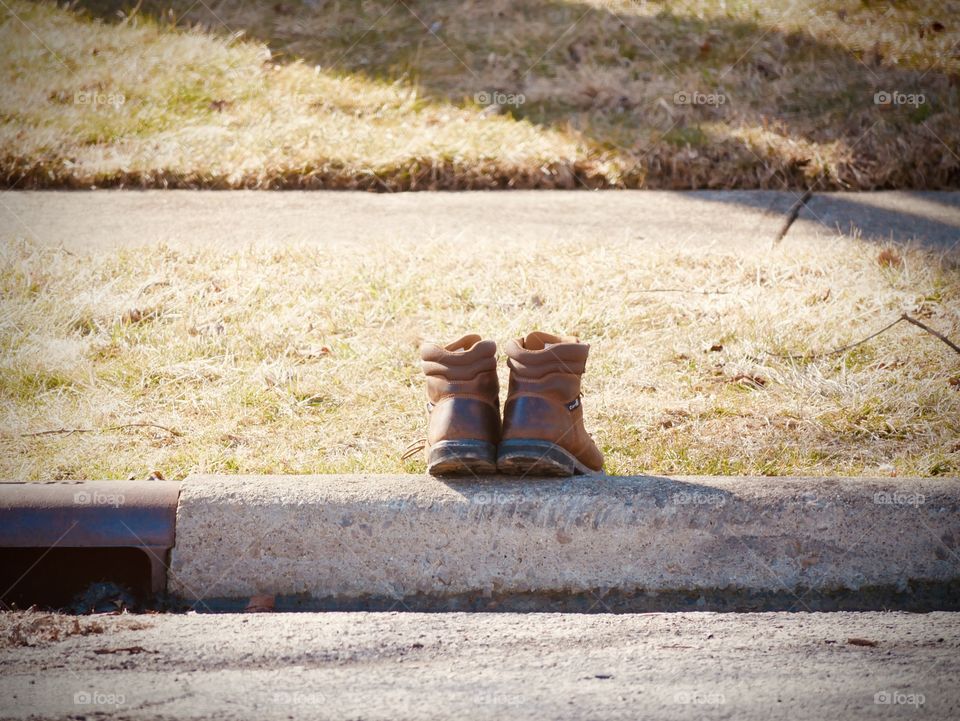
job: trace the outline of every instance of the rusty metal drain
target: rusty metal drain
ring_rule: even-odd
[[[57,573],[57,564],[48,563],[51,557],[73,558],[78,563],[90,555],[63,553],[66,549],[102,550],[101,558],[114,558],[118,549],[141,551],[149,564],[149,588],[153,594],[165,590],[169,551],[174,546],[176,514],[180,483],[171,481],[74,481],[62,482],[0,483],[0,551],[8,551],[15,556],[33,548],[37,560],[15,580],[14,586],[30,575]],[[0,589],[0,594],[7,595],[13,587]],[[45,578],[50,584],[56,585],[58,578]],[[112,569],[108,567],[102,571],[109,574]]]

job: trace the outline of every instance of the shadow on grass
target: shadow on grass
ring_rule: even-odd
[[[77,5],[97,18],[117,20],[134,7],[159,22],[198,26],[223,36],[241,32],[268,45],[277,63],[301,60],[329,71],[415,86],[423,98],[510,116],[580,136],[599,162],[613,158],[624,166],[614,187],[815,189],[940,188],[960,186],[960,158],[946,124],[958,105],[949,77],[935,68],[911,70],[885,64],[880,53],[821,42],[807,33],[785,32],[742,18],[702,18],[674,13],[665,7],[655,14],[637,15],[630,4],[519,0],[492,2],[413,0],[235,2],[83,0]],[[610,178],[586,165],[576,166],[567,178],[544,185],[525,179],[528,187],[611,187]],[[875,92],[923,94],[924,104],[885,107],[874,104]],[[825,26],[843,21],[842,2],[818,16]],[[819,154],[829,147],[837,154],[829,164]],[[395,189],[405,190],[411,181],[398,180]]]

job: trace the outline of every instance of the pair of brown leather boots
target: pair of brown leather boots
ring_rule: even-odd
[[[510,372],[508,394],[501,423],[495,342],[470,334],[445,346],[425,342],[421,347],[422,366],[427,380],[428,431],[425,446],[428,472],[434,475],[490,474],[494,473],[568,476],[579,473],[596,473],[602,469],[603,457],[584,427],[580,386],[590,346],[574,338],[536,332],[508,342],[505,348]]]

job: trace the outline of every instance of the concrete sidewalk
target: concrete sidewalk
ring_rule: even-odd
[[[862,593],[866,604],[877,590],[910,592],[931,586],[941,593],[927,608],[949,608],[960,579],[960,481],[956,479],[855,479],[599,477],[595,478],[440,480],[425,476],[329,476],[192,476],[182,483],[168,589],[201,609],[215,608],[220,601],[273,593],[328,608],[362,607],[544,609],[559,599],[580,598],[584,611],[601,603],[606,610],[643,610],[652,595],[665,594],[667,606],[675,609],[674,591],[705,598],[725,594],[779,594],[781,608],[814,609],[832,594]]]
[[[938,248],[954,248],[960,238],[960,192],[919,192],[831,193],[815,194],[801,206],[802,194],[788,191],[551,191],[449,192],[386,194],[327,191],[99,191],[17,191],[0,193],[0,236],[6,243],[22,237],[75,250],[139,246],[158,242],[199,245],[228,242],[238,246],[256,242],[297,243],[372,243],[389,238],[415,242],[429,237],[464,241],[492,239],[516,242],[562,238],[588,243],[602,237],[675,247],[710,246],[765,248],[774,242],[826,240],[855,232],[874,242],[916,242]]]
[[[960,614],[842,613],[588,615],[584,614],[437,614],[390,613],[171,615],[77,618],[25,613],[0,615],[0,714],[3,718],[220,719],[366,719],[370,721],[464,719],[742,719],[746,720],[960,718]],[[20,645],[4,646],[3,639],[20,639]]]

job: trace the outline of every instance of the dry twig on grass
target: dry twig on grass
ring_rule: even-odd
[[[694,294],[707,295],[713,295],[728,294],[732,291],[715,289],[711,290],[692,289],[682,288],[649,288],[647,289],[638,289],[630,291],[632,293],[666,293],[670,292]]]
[[[941,340],[957,353],[960,353],[960,347],[949,339],[944,335],[926,325],[920,321],[906,314],[902,314],[899,320],[904,320],[924,330]]]
[[[944,335],[933,329],[917,319],[905,313],[882,328],[855,342],[832,350],[819,353],[798,355],[794,354],[777,354],[766,352],[769,357],[791,360],[815,359],[840,354],[863,344],[887,331],[902,321],[910,323],[924,330],[942,341],[956,352],[960,354],[960,347]]]
[[[131,428],[156,428],[165,431],[171,435],[177,437],[183,436],[182,432],[176,430],[159,424],[142,422],[117,425],[100,429],[84,428],[61,428],[20,434],[20,437],[35,437],[48,435],[65,434],[106,432],[116,430],[121,430]]]
[[[775,244],[783,240],[790,228],[797,218],[800,211],[812,197],[813,193],[812,189],[807,189],[796,201],[790,209],[784,222],[773,242]]]

